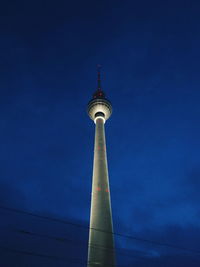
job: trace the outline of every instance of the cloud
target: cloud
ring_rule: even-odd
[[[150,266],[150,267],[171,266],[178,267],[199,266],[200,259],[199,258],[200,248],[199,244],[200,234],[200,228],[191,226],[185,227],[181,227],[177,225],[170,225],[164,228],[155,230],[150,228],[134,234],[135,238],[131,239],[116,236],[117,246],[123,247],[123,248],[129,256],[122,255],[118,254],[118,263],[122,265],[124,263],[139,267]]]

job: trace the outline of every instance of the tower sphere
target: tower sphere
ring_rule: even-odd
[[[94,94],[93,97],[88,104],[87,110],[88,112],[89,117],[96,123],[96,119],[99,118],[103,118],[104,120],[104,122],[111,116],[112,112],[112,106],[109,100],[106,99],[103,91],[98,89]]]

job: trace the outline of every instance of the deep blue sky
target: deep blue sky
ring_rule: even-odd
[[[115,232],[181,247],[200,250],[200,156],[200,123],[200,80],[199,76],[200,60],[200,4],[196,1],[158,1],[152,0],[128,1],[97,0],[89,1],[30,1],[1,2],[0,15],[0,138],[1,145],[0,156],[0,205],[16,208],[69,221],[78,224],[88,226],[89,220],[93,149],[94,125],[86,113],[86,106],[96,88],[96,64],[103,64],[102,77],[103,88],[113,105],[113,115],[106,125],[108,155],[114,226]],[[0,211],[0,245],[52,256],[79,258],[85,261],[87,256],[87,230],[12,212]],[[118,255],[118,264],[139,267],[156,267],[165,266],[184,267],[200,265],[200,255],[125,238],[116,237],[116,246],[133,257]],[[7,267],[82,266],[86,265],[7,252],[2,249],[0,266]],[[29,231],[74,239],[75,244],[65,243],[43,237],[22,235],[15,231],[22,228]],[[84,248],[78,245],[78,240],[84,243]]]

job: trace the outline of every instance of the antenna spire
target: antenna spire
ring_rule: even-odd
[[[101,80],[100,73],[101,65],[97,65],[97,89],[93,95],[93,99],[105,99],[105,95],[102,89],[101,84]]]
[[[97,67],[97,88],[100,92],[102,90],[101,86],[101,82],[100,71],[102,66],[98,64]]]

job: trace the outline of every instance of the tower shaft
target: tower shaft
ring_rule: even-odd
[[[112,217],[111,206],[109,184],[108,168],[107,164],[106,145],[104,125],[104,120],[101,116],[96,119],[95,137],[94,154],[93,170],[92,191],[90,222],[89,244],[88,249],[88,267],[115,267],[115,262],[114,247]]]

